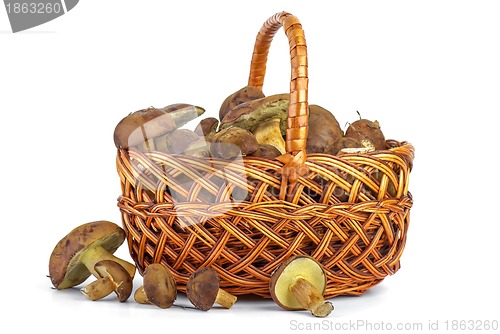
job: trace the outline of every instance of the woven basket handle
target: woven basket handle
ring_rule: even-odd
[[[288,181],[290,182],[290,190],[300,175],[304,175],[308,170],[305,166],[306,156],[306,143],[308,131],[308,81],[307,50],[304,32],[298,19],[290,13],[282,12],[274,15],[265,22],[257,35],[252,57],[248,85],[262,88],[265,76],[267,59],[270,45],[276,32],[283,26],[285,32],[289,42],[291,66],[290,101],[288,112],[286,139],[286,154],[278,158],[284,165],[282,169],[282,179],[280,196],[282,200],[287,191]]]

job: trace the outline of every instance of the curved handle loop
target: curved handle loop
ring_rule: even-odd
[[[307,49],[304,32],[298,19],[293,15],[287,12],[281,12],[272,16],[264,23],[257,36],[252,56],[248,86],[262,88],[266,70],[266,66],[270,45],[276,33],[282,26],[288,39],[290,48],[291,73],[290,92],[290,101],[288,112],[286,139],[286,153],[278,158],[284,165],[282,169],[282,179],[280,195],[280,199],[284,199],[286,192],[287,186],[293,187],[299,176],[305,175],[307,169],[305,165],[306,157],[306,145],[308,130],[308,117],[309,113],[308,102],[308,78]]]

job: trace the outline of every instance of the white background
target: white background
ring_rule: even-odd
[[[376,326],[421,323],[425,333],[430,320],[444,330],[446,321],[461,320],[499,320],[498,243],[500,220],[498,209],[498,115],[500,111],[500,4],[496,1],[230,1],[85,1],[62,17],[27,31],[12,35],[5,10],[0,9],[0,99],[1,125],[0,238],[2,303],[1,326],[21,333],[30,328],[42,332],[101,333],[197,330],[209,329],[215,332],[296,332],[304,326],[320,325],[323,332],[334,331],[333,327],[365,320]],[[356,110],[366,118],[379,120],[387,137],[409,141],[417,148],[410,186],[415,202],[401,270],[361,297],[339,297],[332,300],[336,310],[326,319],[316,319],[306,312],[284,312],[270,300],[243,298],[231,310],[215,309],[205,312],[175,308],[164,310],[135,303],[132,299],[122,305],[112,297],[96,302],[87,301],[77,289],[54,291],[48,278],[48,259],[55,244],[75,226],[102,218],[121,224],[116,199],[120,192],[112,136],[115,124],[127,114],[145,107],[184,102],[203,106],[209,115],[216,115],[223,98],[246,84],[254,39],[264,20],[283,9],[297,15],[305,30],[309,56],[309,101],[332,110],[342,124],[357,118]],[[268,94],[287,92],[290,72],[286,37],[280,31],[271,48],[264,92]],[[117,250],[120,257],[129,258],[126,246]],[[346,331],[362,332],[365,327],[351,328]],[[181,295],[178,304],[189,305]]]

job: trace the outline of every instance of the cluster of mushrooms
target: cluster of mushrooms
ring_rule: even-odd
[[[80,289],[81,293],[93,302],[108,296],[114,292],[120,302],[126,302],[132,294],[136,267],[131,263],[115,256],[114,253],[125,240],[125,232],[120,226],[108,221],[95,221],[78,226],[59,241],[51,254],[49,262],[49,277],[54,287],[59,290],[67,289],[80,285],[92,275],[97,279]],[[323,295],[326,285],[326,276],[322,266],[309,256],[292,256],[281,264],[270,277],[270,293],[274,301],[283,308],[289,310],[309,310],[314,316],[324,317],[330,314],[334,308],[331,302],[324,300]],[[135,301],[141,304],[149,304],[165,309],[174,306],[177,296],[177,286],[174,278],[166,265],[162,263],[150,263],[143,272],[143,284],[135,290],[134,297]],[[196,309],[207,311],[216,303],[229,310],[237,300],[237,297],[219,287],[219,276],[212,267],[201,267],[190,276],[184,292]]]
[[[285,142],[290,94],[264,95],[261,89],[250,86],[245,86],[228,96],[221,105],[218,117],[207,117],[200,120],[194,130],[180,128],[190,121],[205,114],[205,109],[193,105],[177,103],[163,108],[151,107],[137,111],[126,116],[117,124],[114,134],[114,141],[117,148],[133,148],[143,151],[159,151],[164,153],[192,155],[198,157],[214,157],[226,159],[233,159],[238,156],[250,156],[273,159],[286,153]],[[319,105],[309,104],[308,135],[306,149],[307,153],[320,153],[334,155],[346,153],[362,153],[386,148],[386,141],[378,122],[365,119],[359,119],[350,124],[345,133],[332,113]]]
[[[115,127],[114,142],[118,149],[135,149],[143,152],[154,151],[170,154],[183,154],[201,158],[213,157],[231,160],[239,156],[250,156],[269,159],[274,159],[286,153],[285,142],[290,98],[289,94],[264,95],[261,89],[246,85],[227,97],[220,107],[218,118],[208,117],[200,120],[194,130],[181,127],[206,113],[202,107],[180,103],[161,108],[152,107],[136,111],[124,117]],[[61,239],[52,252],[49,263],[49,276],[54,287],[59,290],[71,288],[81,284],[92,275],[97,279],[82,288],[81,293],[94,302],[114,293],[121,302],[127,301],[133,292],[133,281],[136,270],[136,265],[112,255],[125,240],[125,232],[120,226],[108,221],[96,221],[79,226]],[[323,298],[327,280],[322,266],[310,256],[291,256],[274,271],[270,278],[270,295],[279,306],[287,310],[309,310],[314,316],[325,317],[332,312],[334,306]],[[361,118],[351,123],[344,133],[334,115],[329,111],[317,105],[309,104],[307,153],[338,155],[346,153],[361,153],[386,149],[386,141],[378,123]],[[176,280],[164,263],[150,263],[142,273],[143,283],[134,293],[135,301],[142,304],[151,304],[161,308],[168,308],[174,305],[177,295]],[[185,291],[189,301],[198,309],[207,311],[216,303],[228,309],[237,301],[237,297],[219,287],[219,276],[214,268],[202,267],[189,276]]]

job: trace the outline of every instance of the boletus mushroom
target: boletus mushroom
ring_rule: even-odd
[[[237,297],[220,288],[219,285],[220,281],[217,273],[213,268],[207,267],[202,267],[194,272],[189,278],[186,287],[186,294],[191,303],[198,309],[206,311],[212,308],[213,304],[217,303],[223,307],[228,309],[232,307],[237,300]]]
[[[143,274],[143,285],[137,289],[134,295],[135,301],[142,304],[151,304],[164,309],[171,307],[175,302],[177,295],[176,283],[170,271],[163,265],[159,263],[153,263],[147,266]]]
[[[114,132],[114,140],[116,148],[127,148],[136,146],[142,149],[154,149],[159,150],[164,149],[164,136],[177,129],[191,120],[203,114],[205,110],[196,106],[185,104],[174,104],[160,109],[152,107],[139,110],[128,115],[121,120],[116,126]],[[160,138],[156,142],[154,138]]]
[[[247,130],[236,126],[232,126],[221,130],[214,135],[210,144],[210,149],[212,156],[227,159],[233,159],[239,156],[249,155],[258,149],[259,145],[254,134]]]
[[[227,128],[232,126],[236,126],[253,132],[258,125],[266,121],[273,119],[280,119],[280,128],[282,136],[286,135],[289,102],[290,102],[289,94],[277,94],[262,98],[245,102],[238,105],[232,109],[221,119],[220,126],[221,129]]]
[[[348,137],[353,138],[361,142],[364,147],[371,148],[375,150],[382,150],[386,149],[386,142],[385,137],[381,129],[380,125],[378,121],[372,121],[365,119],[359,119],[350,124],[346,131],[345,136]]]
[[[123,266],[112,260],[101,260],[95,264],[94,268],[100,278],[81,289],[82,294],[91,300],[95,301],[105,297],[114,292],[117,296],[120,302],[125,302],[131,294],[133,286],[133,281],[131,276]]]
[[[338,122],[333,114],[328,110],[317,105],[309,105],[308,135],[306,147],[307,153],[324,153],[326,148],[333,144],[333,143],[344,136],[343,132]]]
[[[245,102],[265,97],[265,96],[261,89],[253,86],[245,86],[228,96],[223,102],[220,108],[219,113],[219,119],[222,120],[229,111],[238,105]]]
[[[206,138],[206,140],[210,140],[217,131],[218,126],[219,124],[219,120],[213,117],[208,117],[201,120],[200,121],[196,127],[194,131],[198,135]]]
[[[297,255],[291,257],[285,261],[272,273],[270,283],[270,293],[273,300],[281,307],[287,310],[309,310],[315,317],[325,317],[329,315],[334,307],[330,302],[324,300],[323,295],[326,285],[326,276],[322,267],[313,257]]]
[[[102,260],[110,260],[120,265],[127,271],[131,278],[135,276],[136,267],[132,264],[113,255],[113,254],[125,240],[125,233],[123,229],[114,223],[107,221],[95,221],[78,226],[58,242],[50,256],[49,265],[49,276],[52,283],[56,289],[64,289],[72,287],[82,283],[92,274],[100,280],[101,276],[95,268],[96,264]]]

